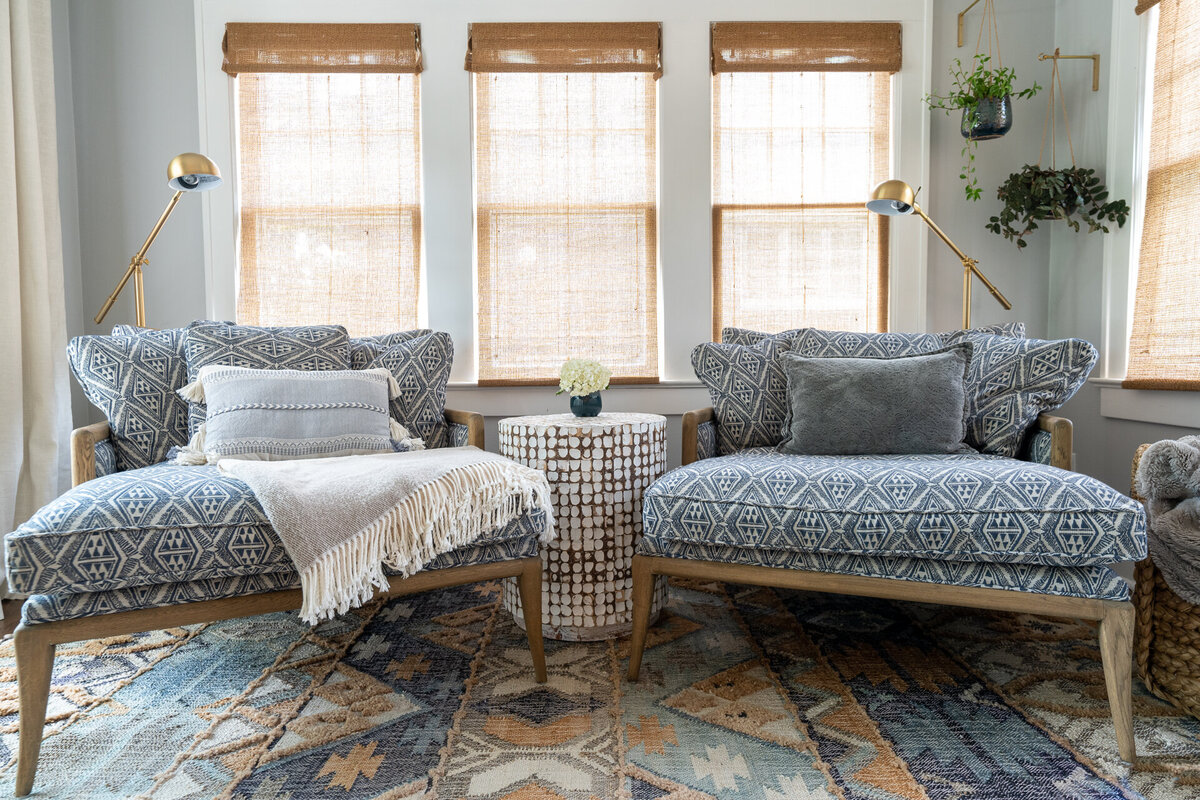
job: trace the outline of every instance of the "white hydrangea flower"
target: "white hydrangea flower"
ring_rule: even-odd
[[[567,360],[560,369],[560,381],[558,394],[567,392],[574,396],[584,396],[607,389],[612,375],[611,371],[595,360],[575,358]]]

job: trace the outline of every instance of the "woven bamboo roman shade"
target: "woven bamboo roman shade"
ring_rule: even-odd
[[[1135,8],[1135,13],[1139,15],[1144,13],[1155,6],[1159,4],[1160,0],[1138,0],[1137,4]]]
[[[842,71],[895,73],[901,68],[901,27],[899,23],[875,22],[716,22],[711,26],[712,68],[714,73],[731,72]]]
[[[478,381],[482,384],[553,384],[563,361],[571,357],[593,357],[612,369],[615,382],[655,381],[658,374],[656,76],[658,71],[657,24],[563,24],[547,25],[474,25],[467,69],[474,70],[477,257]]]
[[[1200,4],[1192,0],[1161,0],[1159,11],[1145,208],[1127,376],[1123,384],[1127,388],[1200,390],[1200,237],[1192,204],[1200,192],[1200,114],[1195,101],[1200,92]]]
[[[773,331],[806,326],[841,330],[878,331],[887,330],[888,219],[866,211],[863,201],[872,186],[890,175],[891,71],[900,68],[899,26],[871,23],[717,23],[712,26],[714,69],[713,84],[713,339],[727,326]],[[851,52],[853,42],[862,41],[861,52]],[[844,64],[861,65],[847,72]]]
[[[415,73],[422,71],[419,26],[414,24],[235,23],[228,23],[223,42],[224,58],[222,68],[228,74],[281,72],[292,73]]]
[[[656,22],[581,23],[476,23],[471,25],[465,69],[478,73],[523,72],[649,72],[661,77],[661,24]]]
[[[419,50],[415,50],[416,27],[411,25],[229,25],[226,53],[238,52],[237,75],[240,214],[237,319],[247,324],[340,323],[354,335],[378,334],[417,326],[421,267],[421,241],[419,107]],[[271,36],[263,35],[256,46],[241,27],[270,31],[302,29],[302,34],[278,38],[287,46],[267,47]],[[351,45],[361,33],[363,49],[357,53]],[[249,66],[250,54],[257,53],[262,66]],[[369,65],[368,71],[348,71],[351,64]],[[385,52],[393,65],[380,72]],[[237,51],[228,50],[229,42],[239,42]],[[304,53],[301,42],[315,49]]]

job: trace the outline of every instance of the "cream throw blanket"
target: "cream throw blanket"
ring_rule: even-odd
[[[220,460],[218,469],[249,484],[301,576],[303,596],[300,618],[311,624],[366,603],[376,590],[388,587],[385,565],[408,577],[438,555],[472,543],[481,535],[537,508],[545,512],[547,523],[540,541],[553,539],[553,515],[545,474],[471,446],[420,451],[285,461]]]

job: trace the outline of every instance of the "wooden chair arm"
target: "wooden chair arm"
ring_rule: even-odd
[[[687,411],[682,418],[682,451],[681,464],[686,465],[696,461],[698,454],[698,429],[701,424],[715,419],[714,409],[710,406],[702,409]]]
[[[446,408],[443,414],[448,423],[454,423],[468,426],[468,440],[467,444],[472,445],[480,449],[484,449],[485,442],[484,417],[478,413]]]
[[[1036,422],[1038,429],[1051,433],[1050,465],[1056,467],[1068,470],[1073,469],[1073,424],[1069,419],[1048,414],[1040,414]]]
[[[95,455],[94,448],[95,444],[110,437],[110,428],[107,421],[101,421],[74,430],[71,435],[72,481],[74,487],[95,478]]]

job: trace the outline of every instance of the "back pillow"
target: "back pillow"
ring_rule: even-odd
[[[777,445],[783,439],[783,423],[787,412],[786,381],[779,355],[790,350],[790,343],[783,339],[768,338],[753,346],[718,343],[702,343],[693,349],[691,359],[697,378],[708,388],[717,423],[718,452],[723,456],[746,448]]]
[[[349,337],[344,327],[335,325],[324,325],[281,327],[262,327],[203,321],[190,324],[185,330],[184,341],[188,383],[195,381],[201,368],[209,365],[236,366],[258,369],[288,369],[311,372],[349,369]],[[206,411],[203,403],[189,403],[188,436],[194,435],[205,419]]]

